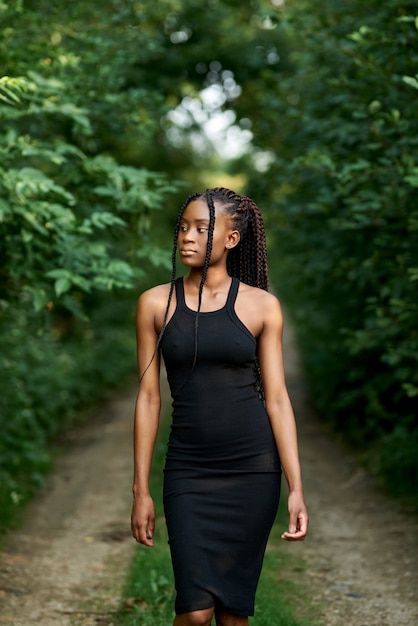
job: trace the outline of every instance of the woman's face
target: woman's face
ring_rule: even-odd
[[[180,229],[178,237],[178,248],[181,259],[184,265],[192,267],[203,267],[206,253],[209,227],[209,208],[207,202],[204,198],[199,198],[190,202],[184,212],[180,224]],[[215,222],[210,266],[221,262],[226,263],[226,257],[228,250],[234,247],[239,241],[239,232],[232,229],[230,217],[224,213],[220,207],[215,202]]]

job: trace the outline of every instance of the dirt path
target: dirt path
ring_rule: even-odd
[[[135,546],[130,534],[129,526],[132,455],[131,448],[134,393],[128,393],[105,404],[91,422],[69,434],[66,443],[67,450],[57,464],[56,470],[37,499],[29,506],[24,527],[9,534],[0,564],[0,623],[16,626],[59,626],[111,624],[111,615],[118,605],[127,567]]]
[[[131,468],[131,428],[134,394],[129,393],[107,403],[92,422],[68,436],[66,450],[43,491],[28,509],[24,527],[9,534],[0,562],[0,623],[16,626],[111,626],[113,610],[117,607],[127,567],[135,546],[129,531]],[[307,568],[303,576],[321,612],[320,626],[415,626],[418,622],[417,522],[401,513],[397,506],[376,491],[365,473],[360,470],[345,451],[325,434],[308,407],[295,352],[288,340],[285,353],[289,388],[298,418],[305,487],[312,521],[309,540],[299,545],[280,544],[287,550],[296,551],[307,560]]]
[[[342,446],[330,438],[309,407],[296,352],[289,332],[285,348],[287,383],[297,417],[306,497],[311,520],[308,540],[296,546],[285,544],[285,549],[296,549],[307,561],[308,586],[322,610],[321,626],[418,626],[418,519],[402,513],[398,505],[378,492],[371,479],[358,465]]]

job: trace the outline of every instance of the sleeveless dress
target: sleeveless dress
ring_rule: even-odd
[[[173,402],[172,422],[164,471],[164,506],[177,595],[175,609],[177,614],[214,607],[237,615],[249,616],[254,614],[254,600],[267,541],[277,510],[280,494],[280,462],[267,413],[255,387],[255,360],[258,342],[236,315],[234,305],[239,287],[239,280],[233,277],[226,304],[218,311],[198,313],[197,358],[193,368],[196,312],[186,306],[182,278],[176,280],[176,309],[166,328],[161,345]]]

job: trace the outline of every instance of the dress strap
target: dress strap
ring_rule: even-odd
[[[178,277],[175,282],[176,302],[176,308],[179,308],[181,306],[184,310],[185,306],[185,297],[184,292],[183,277]]]
[[[238,294],[240,282],[238,278],[232,276],[232,280],[227,300],[227,308],[232,311],[234,310],[234,307],[236,299]]]

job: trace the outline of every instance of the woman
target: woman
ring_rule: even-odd
[[[282,359],[282,316],[278,299],[268,292],[268,280],[265,235],[261,214],[254,201],[223,188],[215,188],[189,197],[179,211],[174,237],[172,283],[151,288],[139,297],[137,311],[137,331],[140,384],[135,413],[132,531],[137,541],[147,546],[153,546],[155,511],[148,484],[160,410],[159,368],[161,351],[164,358],[173,401],[173,418],[164,472],[164,506],[177,593],[174,626],[210,626],[214,614],[217,626],[246,626],[254,610],[254,599],[267,541],[278,507],[282,467],[289,487],[289,526],[282,538],[291,541],[303,540],[307,532],[308,518],[303,496],[295,422],[285,383]],[[176,259],[177,249],[184,265],[189,268],[188,277],[176,279]]]

